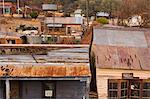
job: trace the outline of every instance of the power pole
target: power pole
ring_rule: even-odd
[[[5,0],[3,0],[3,16],[5,13]]]
[[[86,11],[87,23],[87,31],[89,28],[89,0],[86,0]]]
[[[19,8],[20,4],[20,2],[21,1],[17,0],[17,2],[18,14],[19,16],[19,14],[20,6]]]

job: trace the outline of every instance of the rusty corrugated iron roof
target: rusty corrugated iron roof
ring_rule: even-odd
[[[69,77],[90,76],[89,66],[86,65],[88,64],[68,64],[60,65],[56,66],[51,64],[39,64],[41,65],[37,64],[32,65],[30,64],[12,64],[8,65],[1,65],[0,68],[0,77]]]
[[[150,31],[134,31],[118,29],[96,29],[94,33],[95,36],[92,49],[93,49],[95,56],[97,69],[98,68],[124,69],[143,70],[150,70]]]
[[[150,70],[150,48],[139,48],[124,47],[108,46],[98,46],[94,45],[93,48],[93,50],[95,54],[96,62],[96,66],[99,68],[105,68],[122,69],[127,69],[144,70]]]
[[[89,46],[87,45],[4,45],[0,46],[0,54],[1,52],[0,59],[0,77],[6,77],[4,76],[13,77],[67,77],[90,76],[89,56]]]

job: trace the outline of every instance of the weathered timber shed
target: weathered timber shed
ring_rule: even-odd
[[[22,38],[21,40],[20,35],[17,34],[12,32],[4,33],[5,32],[0,32],[0,44],[22,44]]]
[[[99,99],[150,99],[150,31],[149,29],[129,28],[121,28],[117,27],[113,28],[103,27],[101,28],[95,27],[93,33],[94,37],[93,40],[91,56],[95,61],[96,62],[92,65],[96,67],[96,80],[98,95]]]
[[[84,98],[89,99],[89,89],[90,79],[91,73],[90,75],[89,58],[89,46],[87,45],[31,45],[3,45],[3,43],[0,47],[0,99],[86,99]]]

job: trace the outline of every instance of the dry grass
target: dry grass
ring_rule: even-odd
[[[32,20],[34,19],[29,19],[17,18],[7,17],[3,18],[5,17],[0,17],[0,31],[5,32],[15,32],[16,28],[20,25],[34,26],[39,28],[39,31],[42,31],[40,30],[41,28],[41,20],[39,19],[34,20],[36,19]]]

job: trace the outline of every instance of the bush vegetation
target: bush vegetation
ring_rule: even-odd
[[[104,24],[108,24],[109,22],[109,20],[107,18],[103,17],[99,18],[96,20],[98,23]]]
[[[38,16],[38,12],[33,11],[33,12],[30,13],[31,18],[32,18],[36,19]]]

